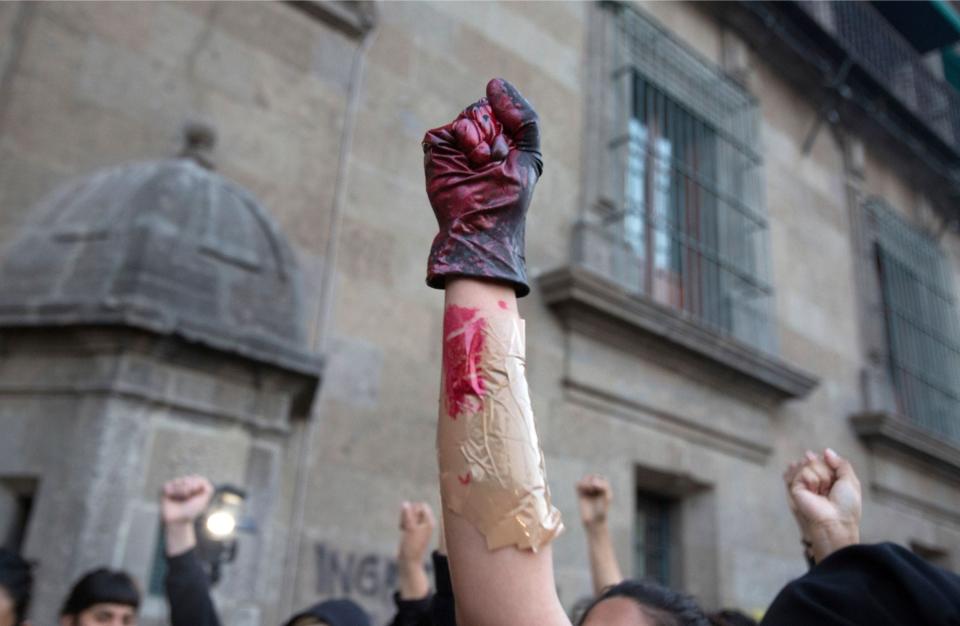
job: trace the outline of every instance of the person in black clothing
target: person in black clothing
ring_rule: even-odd
[[[76,582],[66,599],[60,612],[60,626],[135,626],[141,597],[139,589],[130,575],[125,572],[99,568],[84,575]]]
[[[837,625],[898,626],[910,624],[936,625],[960,624],[960,577],[930,564],[902,547],[887,543],[872,545],[860,544],[861,490],[859,481],[850,463],[828,448],[821,456],[808,452],[804,460],[789,467],[785,476],[789,501],[815,563],[807,574],[787,585],[778,595],[760,623],[765,626]]]
[[[31,596],[33,580],[32,566],[17,553],[5,548],[0,548],[0,626],[20,626],[26,624],[26,618]]]
[[[219,626],[220,622],[210,594],[210,582],[196,552],[195,520],[207,509],[214,492],[213,485],[206,478],[194,475],[181,477],[167,482],[163,487],[161,501],[161,514],[164,527],[165,551],[167,566],[165,589],[170,611],[170,626]]]
[[[170,609],[170,626],[220,626],[220,621],[210,594],[209,580],[196,552],[197,541],[194,524],[196,520],[208,507],[214,493],[214,486],[205,477],[190,475],[167,481],[162,490],[161,513],[164,526],[165,552],[168,566],[165,581],[165,589]],[[369,618],[360,606],[346,598],[322,602],[292,617],[286,622],[286,626],[370,626]]]
[[[393,595],[397,611],[389,626],[455,626],[455,606],[442,529],[439,535],[439,549],[432,553],[436,592],[431,595],[424,565],[424,559],[436,521],[430,506],[424,502],[411,503],[405,502],[401,506],[400,523],[401,537],[398,549],[399,590]]]
[[[398,578],[398,590],[393,594],[397,611],[389,626],[427,626],[431,624],[430,615],[430,605],[432,598],[424,562],[436,522],[431,507],[425,502],[402,502],[399,525],[400,531],[400,539],[397,558]]]

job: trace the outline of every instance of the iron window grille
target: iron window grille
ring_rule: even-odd
[[[867,219],[874,232],[874,247],[887,340],[887,362],[894,389],[898,412],[923,429],[954,441],[960,441],[960,335],[948,264],[936,241],[903,220],[889,205],[878,199],[870,199],[865,204]]]
[[[635,9],[611,3],[608,36],[613,61],[610,79],[613,96],[604,197],[608,200],[595,218],[578,223],[575,239],[575,260],[610,278],[627,291],[662,304],[724,336],[730,336],[767,353],[776,352],[771,313],[773,291],[768,279],[767,223],[763,194],[763,162],[757,148],[759,142],[757,102],[740,86]]]
[[[954,150],[960,150],[960,96],[949,84],[932,73],[921,56],[905,38],[868,2],[831,2],[804,0],[796,4],[835,38],[851,58],[879,84],[884,87],[943,141]]]
[[[634,573],[636,578],[651,580],[669,587],[673,581],[671,544],[672,540],[672,512],[674,507],[672,501],[657,494],[638,491],[636,505],[634,552]]]

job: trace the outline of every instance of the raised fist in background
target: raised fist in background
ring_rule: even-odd
[[[790,465],[784,474],[789,506],[796,519],[805,542],[809,542],[813,558],[818,562],[833,552],[848,545],[859,543],[859,527],[862,511],[861,485],[850,463],[831,449],[826,449],[821,457],[808,450],[803,459]]]
[[[600,475],[592,474],[583,477],[576,485],[581,519],[585,527],[591,527],[606,522],[612,498],[612,491],[608,480]]]

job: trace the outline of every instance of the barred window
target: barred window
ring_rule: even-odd
[[[764,209],[762,160],[758,152],[758,104],[745,90],[637,10],[618,4],[609,6],[608,47],[613,58],[611,114],[608,125],[609,149],[603,191],[608,202],[596,219],[579,225],[578,240],[581,262],[613,279],[628,291],[668,307],[722,335],[730,336],[768,353],[776,352],[771,316],[772,290],[768,280],[767,222]]]
[[[671,563],[676,555],[672,554],[672,534],[674,501],[654,493],[638,490],[636,496],[636,508],[634,554],[634,577],[641,579],[649,579],[669,587],[673,582]]]
[[[887,341],[888,366],[894,387],[898,411],[918,426],[937,435],[960,441],[960,331],[947,261],[935,241],[900,218],[893,209],[880,200],[871,198],[865,205],[868,222],[872,227]]]

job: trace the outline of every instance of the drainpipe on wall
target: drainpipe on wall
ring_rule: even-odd
[[[379,3],[373,2],[369,28],[363,34],[353,56],[347,102],[341,138],[331,215],[323,258],[318,310],[311,333],[314,353],[327,354],[336,278],[336,265],[344,200],[346,195],[348,167],[357,115],[366,56],[378,32],[379,20]],[[320,421],[317,411],[322,388],[314,402],[313,415],[303,422],[302,431],[298,434],[299,440],[292,518],[289,530],[286,559],[284,563],[281,605],[282,615],[290,615],[294,609],[293,603],[299,588],[302,565],[307,493],[313,456],[313,447]]]

